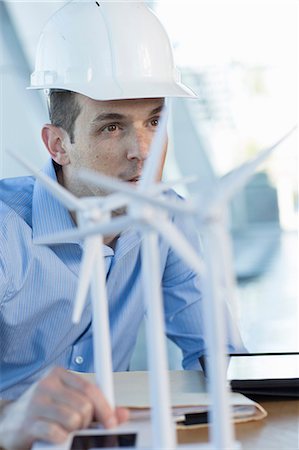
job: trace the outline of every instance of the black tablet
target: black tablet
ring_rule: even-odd
[[[230,359],[228,368],[227,377],[230,382],[233,391],[254,395],[282,397],[291,397],[295,398],[299,397],[299,352],[289,353],[260,353],[238,354],[230,355]]]

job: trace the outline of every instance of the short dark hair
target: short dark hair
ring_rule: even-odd
[[[80,114],[81,108],[76,97],[76,93],[72,91],[50,89],[48,96],[48,107],[50,120],[53,125],[63,128],[68,134],[70,138],[71,143],[75,142],[74,141],[74,128],[75,122],[79,114]]]

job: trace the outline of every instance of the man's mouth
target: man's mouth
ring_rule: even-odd
[[[138,183],[140,180],[140,176],[135,176],[137,177],[134,177],[130,179],[127,180],[127,182],[134,184],[138,184]]]

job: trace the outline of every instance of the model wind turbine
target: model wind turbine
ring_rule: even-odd
[[[160,263],[158,242],[157,235],[149,228],[145,227],[143,231],[141,254],[143,289],[144,302],[147,309],[148,319],[146,324],[148,355],[148,359],[150,374],[150,390],[152,413],[152,442],[153,448],[170,449],[176,447],[176,439],[175,430],[172,418],[167,361],[167,354],[165,342],[163,304],[160,282]],[[162,115],[160,124],[153,140],[148,159],[145,164],[138,190],[146,192],[147,188],[155,181],[162,156],[162,153],[166,140],[167,114],[165,110]],[[136,219],[145,217],[152,214],[150,208],[139,201],[132,201],[128,211],[128,215]]]
[[[94,367],[97,382],[111,406],[114,407],[114,399],[109,321],[106,281],[105,258],[103,252],[103,234],[97,233],[85,237],[82,260],[80,268],[78,286],[73,311],[73,323],[79,323],[90,285],[91,287],[93,326]],[[21,156],[9,150],[8,153],[35,176],[45,187],[59,201],[68,209],[76,212],[78,223],[77,230],[85,230],[100,224],[108,224],[106,234],[117,233],[127,228],[132,223],[126,216],[113,224],[109,223],[111,212],[116,209],[125,206],[128,202],[127,196],[119,194],[113,194],[106,197],[93,197],[77,198],[57,182],[30,164]],[[161,193],[168,188],[166,184],[158,183],[149,190],[152,195]],[[169,185],[185,182],[191,182],[192,178],[170,182]],[[102,326],[97,326],[100,322]]]
[[[219,357],[225,354],[226,333],[224,319],[224,297],[221,282],[224,281],[224,294],[233,297],[234,293],[233,281],[229,275],[233,273],[232,264],[232,254],[230,238],[223,215],[224,210],[233,195],[245,186],[256,170],[273,152],[283,142],[292,134],[297,127],[293,127],[290,131],[270,147],[262,151],[254,158],[235,169],[216,181],[213,188],[208,192],[203,189],[196,201],[197,205],[195,219],[203,241],[207,270],[204,277],[204,288],[205,292],[204,299],[206,303],[205,312],[205,321],[208,325],[207,329],[208,353],[207,366],[212,400],[212,404],[219,406],[213,408],[213,415],[212,438],[215,448],[228,448],[232,438],[230,434],[231,430],[225,418],[229,418],[227,395],[227,391],[222,388],[220,380],[226,379],[227,364],[226,357]],[[213,322],[215,327],[210,327]]]

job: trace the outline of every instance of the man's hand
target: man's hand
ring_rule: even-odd
[[[30,449],[33,443],[39,440],[57,444],[65,441],[69,432],[82,428],[86,428],[93,420],[100,422],[108,429],[128,419],[128,411],[122,407],[112,410],[100,390],[93,384],[78,376],[60,368],[55,368],[46,376],[35,384],[16,401],[9,404],[5,407],[0,418],[0,447],[10,450]]]

